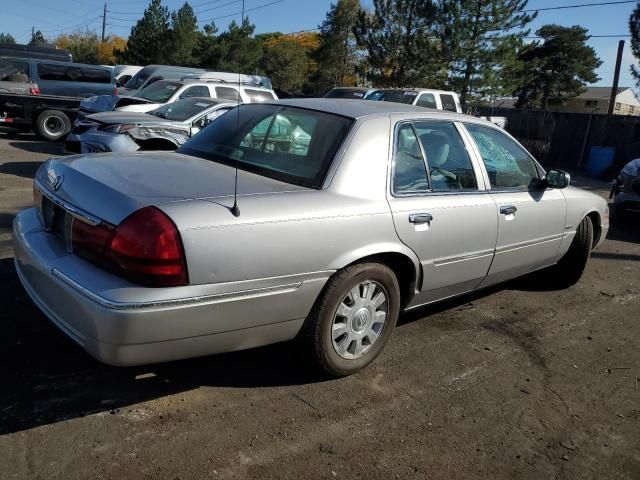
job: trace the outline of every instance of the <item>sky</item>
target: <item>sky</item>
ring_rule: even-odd
[[[20,44],[29,42],[32,26],[42,31],[46,37],[54,37],[59,34],[87,28],[100,33],[105,0],[0,0],[0,32],[12,34]],[[620,82],[620,86],[634,86],[628,67],[635,61],[629,46],[628,19],[636,3],[619,4],[548,11],[540,11],[538,17],[529,27],[534,35],[536,29],[545,24],[554,23],[565,26],[579,25],[587,28],[590,35],[621,35],[617,38],[591,38],[589,42],[604,63],[597,71],[601,80],[595,85],[608,86],[612,85],[618,41],[626,39]],[[317,28],[324,18],[332,0],[245,0],[245,13],[256,26],[256,33],[275,31],[292,32]],[[107,33],[127,37],[131,27],[142,14],[149,0],[107,0]],[[241,0],[190,0],[201,25],[213,20],[223,30],[232,19],[240,20]],[[533,9],[602,2],[607,0],[530,0],[527,8]],[[178,9],[185,0],[162,0],[170,10]],[[372,6],[372,0],[363,0],[364,6]]]

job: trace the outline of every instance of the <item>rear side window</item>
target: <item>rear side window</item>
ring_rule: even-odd
[[[29,82],[29,65],[27,62],[11,61],[0,59],[0,81],[23,82]]]
[[[456,103],[454,98],[452,95],[448,94],[440,94],[440,97],[442,105],[442,109],[445,110],[455,112],[457,111]]]
[[[436,99],[434,94],[428,93],[423,93],[419,98],[416,104],[418,106],[428,108],[437,109]]]
[[[428,178],[419,142],[413,128],[410,124],[404,124],[398,131],[394,169],[394,192],[402,194],[421,192],[427,192],[429,188]]]
[[[231,100],[236,102],[240,102],[240,96],[237,90],[229,87],[215,87],[216,94],[217,98]]]
[[[194,97],[210,97],[210,92],[208,86],[193,86],[186,89],[181,93],[180,98],[181,99],[189,98]]]
[[[251,89],[245,89],[245,92],[251,101],[255,103],[269,101],[273,100],[274,98],[271,92]]]
[[[425,122],[416,122],[414,126],[426,156],[432,190],[439,191],[477,190],[477,183],[472,164],[460,135],[454,125],[448,122]]]
[[[106,70],[89,68],[89,67],[68,66],[61,64],[57,64],[39,63],[37,67],[38,75],[41,80],[66,81],[96,83],[112,83],[111,72]]]

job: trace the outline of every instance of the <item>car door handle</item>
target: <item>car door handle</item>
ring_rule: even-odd
[[[500,213],[504,215],[511,215],[516,213],[517,211],[517,207],[512,205],[509,205],[505,206],[501,206],[500,209]]]
[[[416,224],[422,224],[429,223],[433,220],[433,216],[431,214],[427,213],[415,213],[409,215],[409,222]]]

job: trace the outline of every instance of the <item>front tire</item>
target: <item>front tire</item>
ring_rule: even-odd
[[[340,377],[352,374],[370,364],[381,352],[389,339],[396,324],[400,309],[400,290],[397,279],[393,271],[383,264],[370,262],[351,265],[338,272],[331,277],[310,313],[299,341],[302,354],[325,375]]]
[[[550,273],[550,277],[559,287],[568,287],[577,283],[581,277],[583,273],[590,255],[593,243],[593,225],[591,220],[587,215],[577,227],[576,234],[569,249],[556,266],[551,269]]]

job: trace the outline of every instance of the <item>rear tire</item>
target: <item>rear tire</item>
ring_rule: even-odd
[[[341,377],[353,374],[371,363],[381,352],[389,339],[396,324],[400,309],[400,288],[396,277],[392,270],[380,263],[362,263],[349,266],[333,275],[328,282],[313,308],[298,339],[298,345],[301,355],[324,374],[333,377]]]
[[[558,287],[568,287],[577,283],[581,277],[583,273],[590,255],[593,243],[593,225],[591,219],[587,216],[581,222],[577,228],[575,236],[568,251],[556,265],[549,270],[549,277]]]
[[[46,140],[51,141],[56,141],[62,138],[68,134],[71,128],[71,122],[65,113],[55,110],[44,110],[37,118],[35,125],[35,130],[37,134]]]

